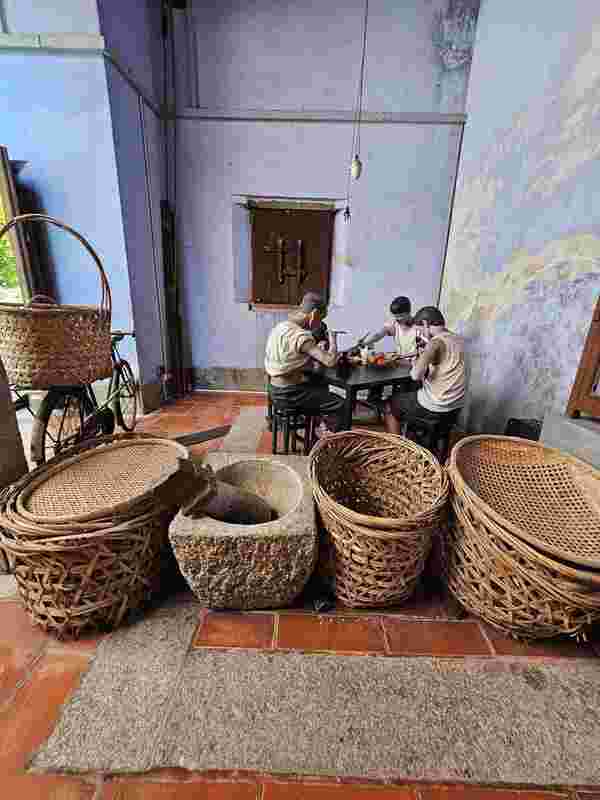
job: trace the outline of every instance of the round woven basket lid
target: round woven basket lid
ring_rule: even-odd
[[[39,523],[47,522],[62,523],[98,519],[125,512],[151,496],[158,487],[179,470],[181,460],[189,459],[187,448],[169,439],[150,438],[109,444],[73,457],[43,471],[33,480],[24,486],[17,499],[17,509],[23,517]]]
[[[471,496],[473,504],[517,536],[543,551],[571,563],[600,568],[600,471],[568,454],[525,439],[492,435],[467,437],[455,445],[451,454],[450,473],[457,492],[466,487],[467,497]]]

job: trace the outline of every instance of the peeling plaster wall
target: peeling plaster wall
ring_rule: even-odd
[[[262,368],[266,338],[279,315],[255,311],[234,302],[232,235],[232,198],[233,194],[343,198],[353,129],[349,123],[201,119],[191,113],[178,120],[177,197],[182,264],[182,291],[188,350],[193,367]],[[351,110],[355,101],[360,55],[363,0],[345,0],[341,3],[258,0],[250,5],[240,0],[225,0],[217,5],[191,0],[187,27],[178,26],[178,109],[183,116],[187,106],[224,111],[235,109],[303,111]],[[359,334],[381,328],[392,297],[406,292],[417,306],[434,302],[438,292],[458,150],[460,125],[390,123],[362,127],[363,176],[354,189],[352,232],[353,284],[349,304],[331,311],[329,323]],[[445,71],[433,41],[435,14],[447,8],[448,0],[384,0],[370,9],[367,67],[366,110],[405,113],[463,112],[468,68]]]
[[[465,335],[471,367],[465,424],[470,431],[501,432],[509,416],[542,418],[549,411],[564,412],[600,286],[600,207],[596,201],[600,183],[600,19],[594,3],[550,4],[541,0],[484,0],[480,12],[467,101],[468,122],[465,130],[441,300],[451,327]]]

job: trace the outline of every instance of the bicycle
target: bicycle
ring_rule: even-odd
[[[105,401],[100,404],[92,385],[86,384],[71,386],[54,386],[50,387],[34,419],[31,435],[31,459],[38,466],[48,459],[85,439],[114,432],[115,420],[123,430],[129,432],[134,430],[137,420],[137,408],[139,388],[130,365],[119,353],[118,344],[127,336],[136,337],[134,332],[113,331],[111,335],[111,352],[113,367]]]

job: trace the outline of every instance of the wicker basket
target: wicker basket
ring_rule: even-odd
[[[37,389],[47,388],[52,385],[75,385],[109,377],[112,371],[111,348],[111,293],[107,278],[99,258],[89,243],[76,231],[58,220],[42,214],[25,214],[13,218],[0,229],[0,239],[17,224],[32,221],[45,222],[59,227],[73,235],[91,255],[99,271],[101,286],[101,298],[99,307],[55,304],[53,300],[44,297],[44,302],[37,302],[35,296],[29,304],[0,303],[0,357],[4,363],[10,383]]]
[[[174,475],[172,468],[165,470],[157,461],[154,477],[148,467],[151,447],[164,454],[164,448],[174,447],[177,460],[181,456],[180,447],[172,442],[138,434],[127,434],[99,438],[86,443],[64,455],[58,456],[23,478],[0,495],[0,544],[15,559],[14,572],[20,596],[33,621],[60,637],[77,637],[83,630],[112,628],[119,624],[129,612],[142,606],[149,601],[171,568],[176,575],[176,567],[168,542],[168,527],[178,508],[166,504],[164,492],[154,493]],[[96,495],[84,481],[77,486],[77,467],[85,472],[93,455],[98,468],[104,458],[109,465],[116,450],[123,459],[126,445],[143,460],[148,486],[137,483],[130,488],[131,502],[128,508],[124,500],[127,485],[115,491],[115,514],[110,513],[100,471]],[[63,477],[62,491],[57,492],[54,510],[60,511],[60,503],[74,503],[74,515],[49,513],[47,521],[41,521],[41,514],[34,520],[21,516],[22,498],[35,498],[35,490],[44,487],[44,480],[56,488],[56,476]],[[91,493],[96,499],[97,516],[91,515],[88,497]],[[86,510],[85,514],[75,513],[82,504]],[[110,475],[106,485],[111,486]]]
[[[586,464],[566,454],[523,439],[497,436],[471,436],[460,441],[452,451],[448,470],[452,485],[452,510],[446,555],[447,580],[450,590],[462,605],[494,626],[517,637],[542,638],[561,634],[576,634],[600,619],[600,569],[580,565],[597,561],[598,550],[590,533],[599,522],[594,510],[599,474]]]
[[[522,438],[486,435],[466,437],[452,449],[449,464],[449,473],[456,493],[460,493],[484,514],[517,537],[530,543],[536,549],[581,566],[600,568],[600,471],[568,454]]]
[[[600,620],[600,572],[575,569],[570,565],[550,558],[539,552],[484,515],[460,494],[453,494],[451,505],[451,523],[449,527],[446,570],[449,589],[461,605],[493,626],[518,638],[531,639],[545,638],[561,634],[576,634]]]
[[[399,602],[409,597],[416,587],[431,546],[432,537],[445,519],[448,488],[446,476],[433,454],[405,438],[362,430],[353,430],[332,435],[320,441],[313,449],[309,458],[309,468],[314,494],[325,531],[331,538],[331,553],[335,571],[335,594],[347,606],[375,607]]]

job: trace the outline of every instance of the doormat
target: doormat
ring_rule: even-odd
[[[224,440],[221,449],[228,452],[251,453],[256,453],[262,434],[267,430],[266,413],[266,408],[258,406],[250,406],[241,408],[238,416]]]
[[[120,629],[103,641],[79,688],[64,707],[54,731],[29,765],[36,771],[139,773],[156,768],[182,768],[192,770],[237,770],[317,776],[343,776],[385,780],[414,779],[484,783],[593,784],[600,782],[600,672],[594,659],[535,664],[499,659],[451,659],[316,655],[249,650],[189,650],[202,609],[188,595],[184,595],[130,627]]]

